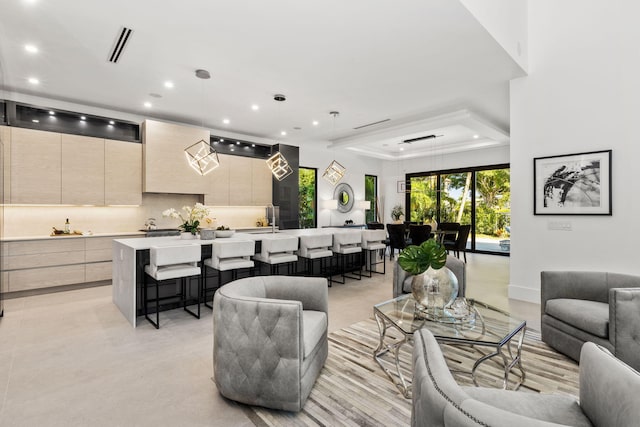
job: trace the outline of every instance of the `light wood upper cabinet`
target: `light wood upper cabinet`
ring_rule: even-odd
[[[107,205],[138,205],[142,204],[142,144],[133,143],[111,140],[105,140],[105,199],[104,203]]]
[[[209,141],[210,135],[209,131],[205,129],[172,124],[149,120],[143,122],[144,186],[144,192],[195,194],[208,194],[210,183],[209,176],[201,176],[189,166],[185,156],[184,149],[200,140]]]
[[[105,151],[104,139],[75,135],[61,134],[62,152],[62,204],[105,205]]]
[[[21,128],[11,128],[10,183],[10,201],[14,204],[61,204],[61,134]]]
[[[252,159],[252,204],[258,206],[266,205],[272,202],[272,174],[265,161],[261,159]]]
[[[220,154],[220,166],[208,175],[210,179],[210,190],[205,194],[204,203],[211,206],[264,206],[272,202],[272,175],[264,160],[252,158]]]
[[[220,163],[219,167],[207,175],[209,179],[209,190],[204,196],[204,204],[212,206],[229,206],[230,176],[229,172],[231,164],[227,159],[233,156],[221,154],[218,155]]]

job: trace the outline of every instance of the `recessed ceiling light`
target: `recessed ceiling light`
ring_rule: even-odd
[[[151,106],[153,105],[149,102],[144,102],[144,107],[149,108],[153,107]]]
[[[320,123],[316,120],[315,120],[312,122],[313,126],[318,126],[319,124]]]
[[[80,116],[80,120],[84,121],[85,119],[86,121],[86,116]]]
[[[170,89],[174,88],[174,83],[171,81],[165,81],[164,84],[165,87]]]
[[[402,147],[400,147],[399,151],[404,151],[404,148]]]
[[[109,123],[110,125],[114,125],[116,123],[112,120],[110,120]]]
[[[39,120],[37,119],[32,119],[32,122],[35,123],[39,123]]]
[[[49,111],[48,114],[52,116],[56,114],[55,113],[54,111]]]
[[[280,135],[285,136],[287,135],[287,132],[286,131],[282,131],[281,130]]]
[[[229,124],[230,122],[230,120],[225,118],[224,120],[223,118],[223,123],[225,124]]]
[[[479,135],[478,134],[474,134],[473,137],[474,139],[478,139],[479,137]]]
[[[259,110],[259,106],[255,104],[254,103],[251,107],[252,110],[255,111]]]
[[[36,78],[32,77],[28,79],[28,82],[31,84],[36,85],[40,83],[40,81]]]
[[[255,147],[255,144],[252,144],[251,147]]]
[[[232,151],[232,152],[236,150],[232,147],[231,149],[230,147],[230,151]]]
[[[39,50],[38,49],[35,45],[31,44],[28,44],[24,46],[24,47],[26,51],[33,54],[38,53]]]
[[[220,142],[224,142],[225,141],[224,138],[220,138]]]
[[[236,145],[240,145],[240,141],[236,141]]]

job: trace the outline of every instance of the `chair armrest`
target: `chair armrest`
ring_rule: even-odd
[[[303,310],[312,310],[324,312],[328,314],[328,288],[327,279],[322,278],[287,276],[263,276],[266,293],[266,297],[276,299],[301,301]]]
[[[609,339],[613,346],[615,355],[617,357],[636,369],[640,369],[640,288],[612,288],[609,292]]]

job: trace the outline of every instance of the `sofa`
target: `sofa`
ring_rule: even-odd
[[[558,351],[578,361],[583,343],[590,341],[608,349],[617,357],[636,369],[640,369],[640,276],[600,272],[554,271],[542,271],[541,276],[541,324],[542,340]]]
[[[446,427],[483,426],[502,427],[567,426],[626,427],[639,426],[640,407],[637,403],[640,390],[640,374],[614,356],[606,349],[593,343],[584,344],[581,354],[579,380],[580,395],[579,399],[566,395],[543,394],[479,387],[461,387],[456,383],[449,370],[438,343],[429,330],[422,329],[414,333],[412,403],[411,426]]]
[[[213,361],[214,379],[220,393],[229,399],[246,404],[297,412],[302,409],[325,362],[328,354],[327,330],[328,326],[328,301],[327,280],[323,278],[286,276],[257,276],[240,279],[229,283],[217,290],[214,296],[213,321]]]
[[[393,270],[393,297],[395,298],[405,293],[411,293],[411,289],[412,275],[401,268],[397,261],[395,260]],[[458,296],[463,297],[465,296],[466,286],[466,264],[457,258],[448,254],[445,266],[451,270],[458,280]]]

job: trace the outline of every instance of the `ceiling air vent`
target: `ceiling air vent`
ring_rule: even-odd
[[[117,63],[123,51],[127,44],[132,32],[132,29],[126,27],[122,27],[119,33],[116,38],[116,41],[113,48],[110,53],[109,58],[109,62]]]
[[[355,130],[358,130],[367,127],[372,126],[389,121],[391,120],[388,117],[387,119],[381,120],[379,121],[366,124],[356,127],[352,128]]]

